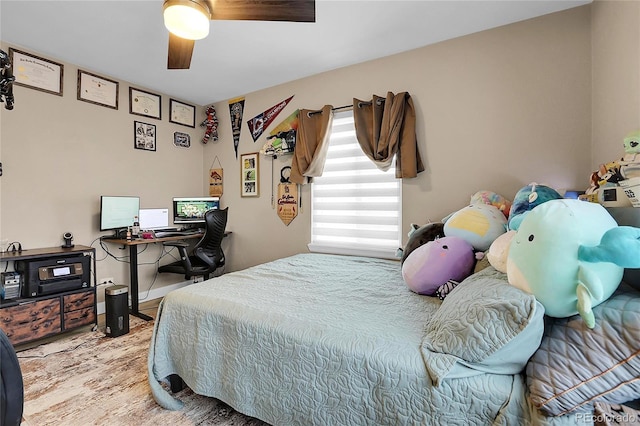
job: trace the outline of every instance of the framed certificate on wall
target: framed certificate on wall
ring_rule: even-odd
[[[173,123],[179,124],[190,127],[195,128],[195,106],[191,105],[178,101],[174,99],[170,99],[170,114],[169,121]]]
[[[119,83],[115,81],[82,70],[78,70],[78,84],[77,99],[83,101],[103,106],[118,110],[118,91]]]
[[[63,65],[53,61],[15,49],[10,48],[9,52],[15,78],[14,84],[57,95],[62,97],[63,91]]]

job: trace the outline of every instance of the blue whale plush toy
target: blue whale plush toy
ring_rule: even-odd
[[[619,286],[625,268],[640,268],[640,228],[619,226],[603,206],[598,204],[579,200],[561,199],[548,201],[532,209],[523,219],[511,243],[507,260],[507,276],[510,284],[535,296],[545,308],[545,312],[548,316],[563,318],[579,313],[589,328],[596,326],[592,308],[608,299]]]

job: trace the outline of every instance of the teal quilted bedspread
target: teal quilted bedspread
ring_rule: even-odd
[[[533,420],[522,374],[484,374],[444,380],[436,387],[428,373],[421,349],[428,321],[442,303],[437,298],[417,295],[408,290],[402,279],[400,262],[388,260],[316,254],[300,254],[228,274],[168,293],[159,307],[149,354],[149,380],[155,400],[166,409],[181,409],[181,404],[158,383],[177,373],[195,393],[220,399],[241,412],[275,425],[518,425],[548,423],[544,419]]]

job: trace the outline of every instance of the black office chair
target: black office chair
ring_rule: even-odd
[[[190,253],[188,253],[189,244],[185,242],[164,242],[165,246],[176,247],[179,251],[181,260],[165,265],[159,267],[158,271],[162,273],[168,272],[173,273],[184,274],[186,279],[191,279],[192,277],[203,276],[204,279],[209,279],[211,274],[217,269],[225,265],[225,257],[221,245],[225,232],[228,215],[228,208],[223,209],[214,209],[210,210],[205,213],[205,232],[201,240],[197,242]]]

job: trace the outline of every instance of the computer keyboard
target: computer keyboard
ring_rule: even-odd
[[[181,232],[187,235],[195,234],[204,233],[204,229],[196,228],[189,228],[191,229],[186,229],[179,232]]]
[[[178,236],[187,236],[195,234],[201,233],[202,231],[198,229],[188,229],[190,230],[174,231],[158,231],[154,232],[154,234],[156,238],[160,238]]]
[[[177,231],[155,231],[154,234],[156,238],[160,238],[176,236],[184,236],[188,235],[183,232]]]

